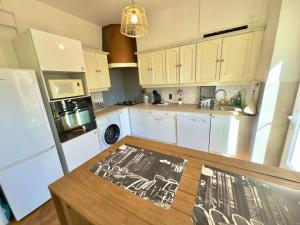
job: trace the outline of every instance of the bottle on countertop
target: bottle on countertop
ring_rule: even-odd
[[[241,106],[241,92],[239,91],[236,98],[235,105],[237,106]]]

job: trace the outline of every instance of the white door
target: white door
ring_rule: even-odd
[[[51,198],[48,188],[49,185],[58,179],[63,176],[63,174],[56,148],[55,147],[35,157],[0,171],[0,179],[1,187],[16,219],[19,220],[27,215],[43,204]]]
[[[0,138],[1,136],[0,161],[0,168],[7,166],[34,156],[56,145],[55,144],[52,133],[46,113],[39,88],[37,82],[35,74],[33,71],[21,70],[16,70],[0,69],[0,100],[1,108],[0,113],[1,121]]]
[[[197,44],[197,49],[196,70],[196,82],[219,82],[220,64],[222,45],[222,39],[215,39],[217,40],[205,41],[201,42]]]
[[[146,54],[142,54],[138,55],[138,59],[139,77],[139,83],[142,85],[148,85],[153,84],[153,79],[151,70],[152,54],[150,53]]]
[[[166,52],[166,80],[167,84],[179,84],[180,65],[179,48],[174,48],[170,49],[167,49]]]
[[[84,56],[86,71],[85,76],[86,74],[86,79],[89,92],[92,92],[98,90],[100,85],[100,80],[98,75],[97,77],[97,71],[96,56],[94,52],[92,52],[84,51]]]
[[[40,67],[44,71],[60,71],[81,72],[85,72],[85,67],[81,42],[79,41],[56,35],[32,29],[31,31],[32,37]]]
[[[300,172],[300,88],[299,88],[292,115],[289,117],[290,123],[290,124],[283,152],[280,165],[282,168],[294,170],[298,172]]]
[[[230,130],[229,132],[230,127],[231,117],[232,116],[216,115],[212,115],[211,120],[210,142],[209,151],[221,154],[227,154],[228,152],[228,144]]]
[[[253,32],[239,35],[237,35],[223,38],[223,43],[222,52],[221,63],[220,82],[242,81],[246,81],[248,77],[251,60],[251,55],[253,36]]]
[[[166,79],[165,60],[165,51],[163,50],[161,51],[157,51],[152,53],[152,65],[151,70],[153,78],[153,83],[156,84],[164,84],[166,83]]]
[[[128,108],[126,108],[119,111],[120,122],[121,124],[121,138],[125,137],[126,136],[131,134],[130,120],[129,116],[129,112]]]
[[[97,130],[94,130],[75,138],[63,143],[62,144],[63,151],[66,161],[67,166],[69,171],[70,172],[87,161],[95,156],[101,152],[99,141],[99,138]]]
[[[160,133],[159,128],[160,130],[160,124],[161,118],[155,116],[149,115],[144,115],[144,121],[145,137],[151,139],[155,140],[159,140],[160,137]]]
[[[210,117],[208,116],[190,116],[178,115],[177,120],[177,143],[179,146],[207,152],[209,147],[209,143],[210,121]]]
[[[96,73],[98,77],[97,81],[100,83],[98,84],[100,89],[103,89],[111,87],[109,72],[107,55],[104,55],[102,54],[97,53],[95,54],[96,58]]]
[[[175,144],[176,142],[176,119],[173,117],[161,117],[160,120],[160,124],[158,129],[160,134],[159,139],[164,142],[173,143]]]
[[[135,109],[131,108],[132,109],[129,109],[130,120],[131,130],[132,135],[137,136],[143,137],[144,135],[144,121],[143,110],[139,109]]]
[[[182,46],[180,48],[180,83],[195,83],[195,74],[196,67],[195,69],[196,59],[196,44],[190,44],[192,45],[188,45]]]

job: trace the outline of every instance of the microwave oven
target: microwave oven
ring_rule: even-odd
[[[50,98],[53,99],[57,99],[68,98],[72,97],[83,96],[84,94],[84,90],[83,86],[82,81],[81,79],[50,79],[49,81],[48,79],[50,91]]]

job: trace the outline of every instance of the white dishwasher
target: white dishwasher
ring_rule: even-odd
[[[177,145],[183,147],[194,149],[196,150],[208,152],[209,146],[210,123],[211,118],[210,114],[190,113],[179,113],[177,117]]]

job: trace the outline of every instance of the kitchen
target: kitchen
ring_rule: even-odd
[[[72,3],[44,0],[28,0],[21,2],[14,0],[1,0],[0,5],[0,66],[1,102],[4,108],[1,114],[3,128],[1,134],[2,140],[0,172],[1,195],[0,221],[6,224],[12,219],[12,224],[42,224],[50,215],[52,224],[85,224],[171,224],[174,217],[183,223],[206,224],[198,221],[199,207],[192,208],[197,203],[198,183],[203,184],[206,174],[218,174],[214,168],[223,169],[231,179],[239,179],[237,174],[255,177],[299,190],[299,176],[298,117],[299,99],[298,90],[300,69],[296,60],[299,55],[298,41],[300,33],[296,10],[299,3],[292,0],[273,1],[263,0],[243,2],[235,0],[225,3],[219,0],[158,1],[116,2],[95,0],[89,5],[79,0]],[[120,159],[123,153],[149,161],[151,171],[127,166],[121,168],[131,179],[118,181],[120,175],[111,176],[117,171],[103,172],[102,164],[112,157]],[[135,184],[128,184],[129,180],[138,176],[144,187],[164,182],[169,175],[170,190],[163,193],[168,196],[162,207],[172,207],[166,211],[157,206],[157,198],[146,188],[144,192],[135,191]],[[126,5],[134,4],[135,14],[141,17],[122,20],[121,15],[126,18]],[[167,168],[170,162],[176,173],[165,174],[157,165],[156,159]],[[143,21],[143,29],[137,29],[134,38],[125,24],[135,27],[137,21]],[[233,222],[239,217],[229,218],[230,213],[224,213],[224,224],[249,224]],[[81,206],[76,201],[72,188],[80,193]],[[131,165],[142,166],[144,161],[128,161],[121,159]],[[265,220],[254,217],[252,224],[267,224]],[[92,212],[85,209],[92,200],[96,204]],[[109,217],[107,212],[114,209],[118,212],[114,218]],[[141,205],[140,210],[123,199],[130,198],[134,204]],[[154,171],[158,172],[153,181],[150,175]],[[210,214],[207,224],[214,223]],[[290,213],[290,218],[297,218],[296,214]],[[290,195],[281,196],[282,202]],[[299,194],[295,191],[295,199],[299,199]],[[104,203],[111,207],[100,207]],[[127,209],[121,204],[129,204]],[[290,221],[283,224],[296,224]],[[229,175],[226,171],[236,172]],[[88,186],[91,190],[83,191]]]

